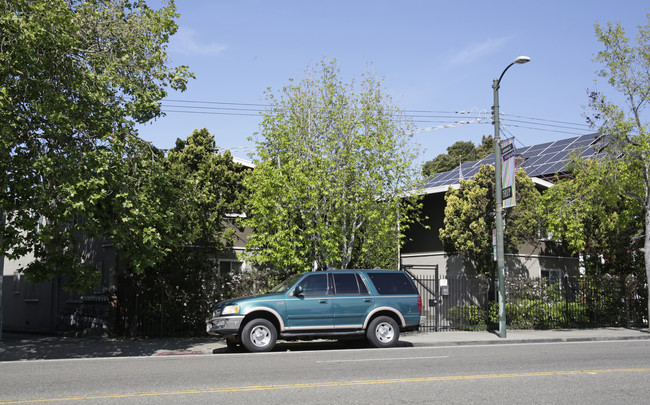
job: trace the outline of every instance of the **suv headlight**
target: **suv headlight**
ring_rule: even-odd
[[[222,311],[222,315],[228,315],[235,314],[239,314],[240,310],[240,309],[239,305],[231,305],[224,307]]]

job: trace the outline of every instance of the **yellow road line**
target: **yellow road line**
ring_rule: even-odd
[[[132,398],[137,397],[203,394],[273,390],[290,389],[353,386],[381,384],[413,383],[422,382],[449,381],[513,378],[550,376],[581,375],[589,375],[615,373],[627,373],[650,372],[650,368],[625,368],[619,369],[577,370],[496,374],[426,377],[368,380],[359,380],[305,383],[297,384],[284,384],[198,389],[140,392],[73,396],[53,398],[28,399],[0,400],[0,405],[72,401],[81,401],[95,399]]]

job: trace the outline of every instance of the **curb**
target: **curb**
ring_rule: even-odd
[[[592,342],[601,341],[619,341],[623,340],[627,341],[634,340],[650,340],[650,335],[648,336],[627,336],[591,337],[575,337],[553,338],[535,338],[531,339],[499,340],[456,341],[430,342],[412,342],[405,341],[406,344],[410,343],[414,347],[451,346],[491,345],[510,344],[552,343]]]

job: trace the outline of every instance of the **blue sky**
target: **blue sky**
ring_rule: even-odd
[[[646,23],[650,5],[647,0],[591,1],[383,1],[347,1],[177,0],[179,32],[171,39],[168,51],[173,65],[187,64],[197,77],[184,93],[170,93],[162,105],[167,116],[139,127],[140,136],[161,148],[172,148],[177,138],[186,138],[194,129],[206,127],[214,134],[218,145],[245,159],[255,144],[247,139],[259,130],[259,109],[264,105],[267,87],[276,94],[291,78],[301,80],[308,65],[317,65],[324,57],[337,59],[345,80],[359,76],[370,64],[397,106],[412,116],[418,128],[429,128],[483,117],[481,122],[422,132],[415,139],[423,151],[421,161],[430,160],[457,141],[480,142],[481,136],[494,134],[488,115],[493,102],[492,82],[519,54],[531,57],[531,63],[513,66],[503,78],[499,95],[505,136],[515,136],[518,148],[592,132],[583,124],[588,89],[608,90],[604,83],[594,81],[598,67],[592,59],[601,48],[594,34],[594,24],[619,21],[627,30],[628,38],[636,35],[636,27]],[[148,3],[157,8],[158,1],[153,0]]]

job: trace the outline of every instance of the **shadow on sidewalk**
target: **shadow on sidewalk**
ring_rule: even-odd
[[[197,338],[129,339],[97,337],[74,337],[46,336],[4,333],[0,342],[0,361],[48,359],[84,358],[107,357],[140,356],[151,356],[163,351],[190,351],[193,346],[214,343],[218,346],[219,342],[215,338],[207,337]]]

